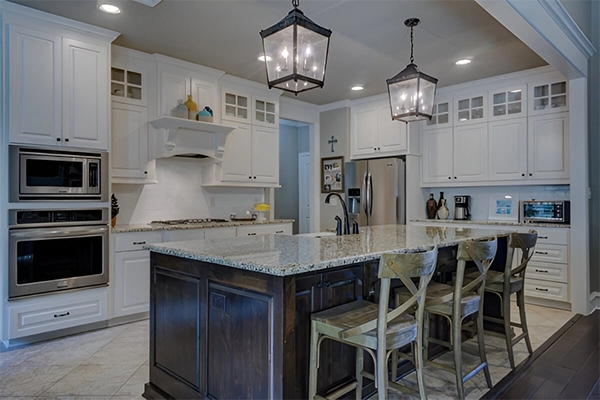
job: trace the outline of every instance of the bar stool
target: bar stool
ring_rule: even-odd
[[[425,307],[424,333],[425,341],[425,352],[427,356],[429,342],[443,345],[454,352],[454,368],[433,361],[425,360],[425,364],[441,368],[455,373],[459,398],[464,400],[464,383],[483,369],[488,387],[492,387],[491,377],[487,363],[483,333],[483,297],[486,274],[495,256],[497,248],[497,240],[496,238],[486,241],[470,241],[459,243],[457,254],[458,262],[454,285],[450,285],[434,282],[429,285]],[[480,364],[470,372],[463,376],[461,346],[462,342],[461,331],[463,321],[466,317],[477,313],[477,337],[480,360]],[[429,314],[440,315],[448,321],[450,326],[450,342],[429,337]],[[464,279],[466,261],[473,261],[478,268],[478,276],[474,279],[467,283]]]
[[[374,380],[380,400],[386,399],[388,386],[398,390],[414,392],[422,398],[426,398],[422,366],[422,328],[426,288],[436,267],[437,250],[435,247],[426,252],[401,254],[393,253],[382,254],[379,264],[378,276],[381,280],[379,305],[363,300],[359,300],[316,313],[311,316],[311,331],[309,377],[309,399],[324,399],[317,395],[317,385],[319,350],[322,341],[326,339],[335,340],[356,347],[356,381],[336,390],[326,398],[336,399],[356,388],[356,400],[362,399],[362,385],[363,377]],[[411,343],[412,351],[412,360],[414,364],[419,388],[418,392],[394,382],[389,382],[387,369],[388,359],[391,352]],[[393,309],[389,309],[389,296],[391,279],[400,279],[412,295],[405,303],[399,304]],[[374,375],[363,370],[363,350],[370,354],[376,366]],[[416,318],[407,313],[413,308],[416,302],[417,306]],[[418,288],[410,278],[419,278]]]
[[[531,355],[532,348],[526,321],[526,317],[524,299],[524,284],[526,268],[530,260],[534,253],[534,248],[537,241],[537,232],[531,229],[528,233],[515,233],[511,234],[509,243],[504,271],[496,271],[492,270],[488,271],[488,275],[485,286],[485,291],[498,296],[501,303],[501,318],[488,316],[484,316],[484,320],[504,325],[504,334],[511,368],[515,368],[513,346],[521,340],[525,339],[528,351]],[[510,295],[514,293],[516,294],[517,305],[519,309],[520,321],[519,323],[511,321],[511,309]],[[520,264],[513,269],[512,267],[514,254],[516,249],[521,249],[521,257]],[[522,333],[513,339],[513,335],[511,327],[516,327],[521,329]],[[465,279],[472,279],[476,277],[474,274],[468,274]]]

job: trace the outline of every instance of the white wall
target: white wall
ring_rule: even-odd
[[[426,202],[429,198],[430,193],[433,193],[436,200],[440,198],[440,192],[444,191],[444,196],[447,200],[447,205],[450,211],[450,220],[454,215],[454,203],[453,196],[458,195],[471,195],[471,206],[472,220],[488,220],[488,216],[490,211],[490,198],[499,195],[508,195],[512,196],[513,204],[518,205],[519,201],[536,199],[537,200],[569,200],[570,192],[568,185],[542,185],[538,186],[514,186],[492,187],[437,188],[422,188],[422,210],[421,215],[417,219],[426,219]]]
[[[263,188],[215,187],[202,187],[200,173],[202,164],[211,161],[173,157],[175,158],[157,159],[156,164],[158,184],[136,185],[112,184],[113,191],[119,202],[120,212],[117,218],[117,225],[130,224],[144,224],[154,220],[197,218],[228,218],[230,213],[242,215],[256,203],[264,201],[264,192]]]

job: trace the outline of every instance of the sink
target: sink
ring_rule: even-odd
[[[330,236],[336,236],[336,233],[334,232],[314,232],[316,233],[311,233],[299,234],[295,236],[307,237],[318,238]]]

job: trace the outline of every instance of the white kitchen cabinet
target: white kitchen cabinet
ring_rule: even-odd
[[[453,118],[452,105],[453,107],[452,99],[447,99],[437,97],[432,110],[432,117],[430,120],[426,120],[423,126],[423,130],[433,129],[437,129],[445,127],[452,126],[453,122]]]
[[[237,228],[237,236],[252,236],[268,234],[281,234],[292,235],[292,223],[284,223],[282,224],[262,224],[239,226]]]
[[[150,232],[137,232],[112,234],[113,267],[111,278],[111,286],[113,303],[112,312],[112,318],[120,317],[147,312],[149,311],[150,289],[150,252],[143,249],[144,245],[162,242],[162,234],[159,230]]]
[[[89,41],[77,40],[64,36],[62,27],[47,30],[54,32],[43,32],[10,23],[10,16],[6,16],[9,48],[8,49],[8,73],[11,77],[8,81],[9,138],[11,143],[22,143],[108,150],[108,51],[109,39],[98,45],[100,39],[94,38]]]
[[[525,83],[516,83],[510,86],[505,86],[488,89],[488,103],[489,105],[488,114],[490,122],[503,119],[524,117],[527,115],[526,90],[527,87]]]
[[[152,79],[155,79],[153,74],[155,66],[153,57],[145,53],[113,45],[111,48],[111,77],[110,92],[112,101],[140,106],[147,106],[147,101],[149,84]]]
[[[205,240],[214,239],[219,239],[236,237],[237,231],[236,226],[230,227],[221,227],[209,228],[205,229]]]
[[[279,102],[277,98],[273,99],[253,95],[252,98],[253,111],[252,116],[252,124],[265,127],[278,128],[279,124]]]
[[[203,240],[205,237],[205,229],[180,229],[176,230],[167,230],[163,232],[163,242],[172,242],[192,240]]]
[[[453,131],[453,180],[462,182],[467,181],[485,181],[488,177],[488,127],[486,123],[455,127]]]
[[[448,183],[452,181],[453,176],[453,127],[424,131],[422,135],[422,181],[425,183]]]
[[[128,180],[144,180],[148,177],[147,165],[149,160],[148,150],[147,119],[147,108],[145,107],[115,102],[112,102],[112,119],[111,123],[112,127],[111,134],[112,135],[111,152],[112,165],[111,174],[112,178],[117,180],[121,179]]]
[[[486,107],[487,101],[487,92],[465,92],[454,98],[454,126],[476,123],[487,122],[487,111]]]
[[[252,123],[251,104],[252,99],[250,93],[237,90],[234,90],[223,88],[221,93],[223,114],[221,119],[233,122],[244,123]]]
[[[268,184],[277,185],[279,180],[279,133],[278,129],[269,128],[244,124],[239,124],[237,128],[228,135],[223,158],[221,180],[225,182],[235,182],[255,184]]]
[[[268,234],[275,234],[292,235],[292,224],[290,223],[285,223],[283,224],[266,224],[265,227],[265,232]]]
[[[529,117],[528,122],[528,177],[535,179],[569,179],[569,118],[568,113],[558,113]]]
[[[362,104],[352,107],[351,114],[351,158],[356,159],[389,156],[405,154],[408,148],[407,124],[402,122],[392,120],[390,111],[389,102],[384,100],[379,100]]]
[[[517,118],[490,122],[488,127],[489,163],[489,179],[501,181],[504,180],[516,180],[527,179],[527,161],[528,157],[527,146],[527,118]]]
[[[556,73],[549,76],[544,80],[537,80],[529,84],[529,116],[560,112],[568,110],[568,82],[560,74]]]

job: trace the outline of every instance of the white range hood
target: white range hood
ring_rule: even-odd
[[[150,159],[178,156],[197,157],[203,158],[208,157],[220,161],[222,160],[227,134],[236,128],[227,126],[211,123],[166,116],[150,121],[150,126],[155,129],[149,129],[150,155]]]

